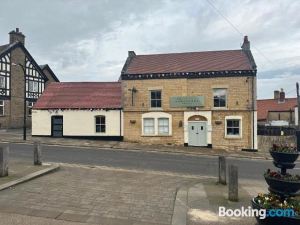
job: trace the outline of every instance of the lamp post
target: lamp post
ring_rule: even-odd
[[[26,72],[25,68],[22,64],[18,63],[19,64],[13,63],[12,62],[12,66],[18,66],[22,69],[24,77],[24,105],[23,120],[23,140],[26,140],[26,113],[27,109],[26,104]]]

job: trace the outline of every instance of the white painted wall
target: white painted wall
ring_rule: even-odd
[[[63,135],[68,136],[120,136],[120,110],[92,110],[94,111],[86,110],[37,110],[32,110],[32,135],[51,135],[51,116],[63,116]],[[96,133],[95,122],[95,117],[101,115],[106,116],[106,133]],[[123,135],[123,112],[121,112],[122,119],[121,120],[121,124],[122,128],[121,135]]]
[[[254,122],[254,136],[253,134],[254,140],[254,144],[253,149],[258,149],[258,145],[257,132],[257,111],[252,112],[254,113],[254,121],[251,122]]]
[[[208,144],[212,144],[212,124],[212,115],[211,111],[201,111],[195,112],[195,111],[193,112],[184,112],[184,143],[188,143],[188,118],[192,116],[199,115],[204,117],[207,118],[207,142]]]
[[[298,107],[295,107],[295,125],[298,126]]]

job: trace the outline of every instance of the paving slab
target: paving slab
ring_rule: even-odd
[[[17,186],[15,188],[4,190],[0,192],[0,212],[22,214],[33,216],[73,222],[80,222],[101,224],[104,222],[105,225],[113,224],[132,225],[154,225],[171,224],[176,193],[176,190],[180,187],[195,183],[199,179],[180,176],[163,174],[144,171],[126,171],[110,169],[90,168],[68,165],[70,166],[62,166],[58,171]],[[5,208],[9,201],[11,207]]]

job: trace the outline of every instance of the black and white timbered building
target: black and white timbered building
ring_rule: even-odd
[[[0,129],[19,128],[23,126],[24,110],[24,101],[26,101],[27,109],[26,115],[27,117],[27,125],[30,126],[31,122],[31,108],[43,92],[46,86],[51,82],[60,82],[48,65],[38,65],[25,46],[25,36],[17,29],[9,32],[9,44],[3,45],[0,46]]]

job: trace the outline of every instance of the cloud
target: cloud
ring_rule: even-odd
[[[207,1],[191,0],[187,1],[173,0],[157,0],[153,1],[141,0],[122,1],[112,0],[95,1],[91,0],[68,0],[64,1],[54,0],[27,1],[15,0],[1,0],[2,11],[0,17],[0,33],[4,34],[16,27],[20,27],[27,37],[26,46],[40,64],[48,63],[58,75],[62,81],[101,80],[105,81],[118,79],[123,65],[126,59],[128,50],[134,50],[138,54],[213,50],[226,49],[239,49],[242,42],[242,37]],[[231,1],[211,0],[209,1],[244,34],[248,35],[251,42],[252,51],[258,66],[258,93],[260,98],[272,97],[273,89],[284,88],[288,91],[295,86],[294,82],[298,81],[300,64],[300,41],[300,17],[297,16],[300,9],[300,2],[291,0],[266,1],[252,0],[235,0]],[[0,43],[7,43],[7,36],[0,35]]]

